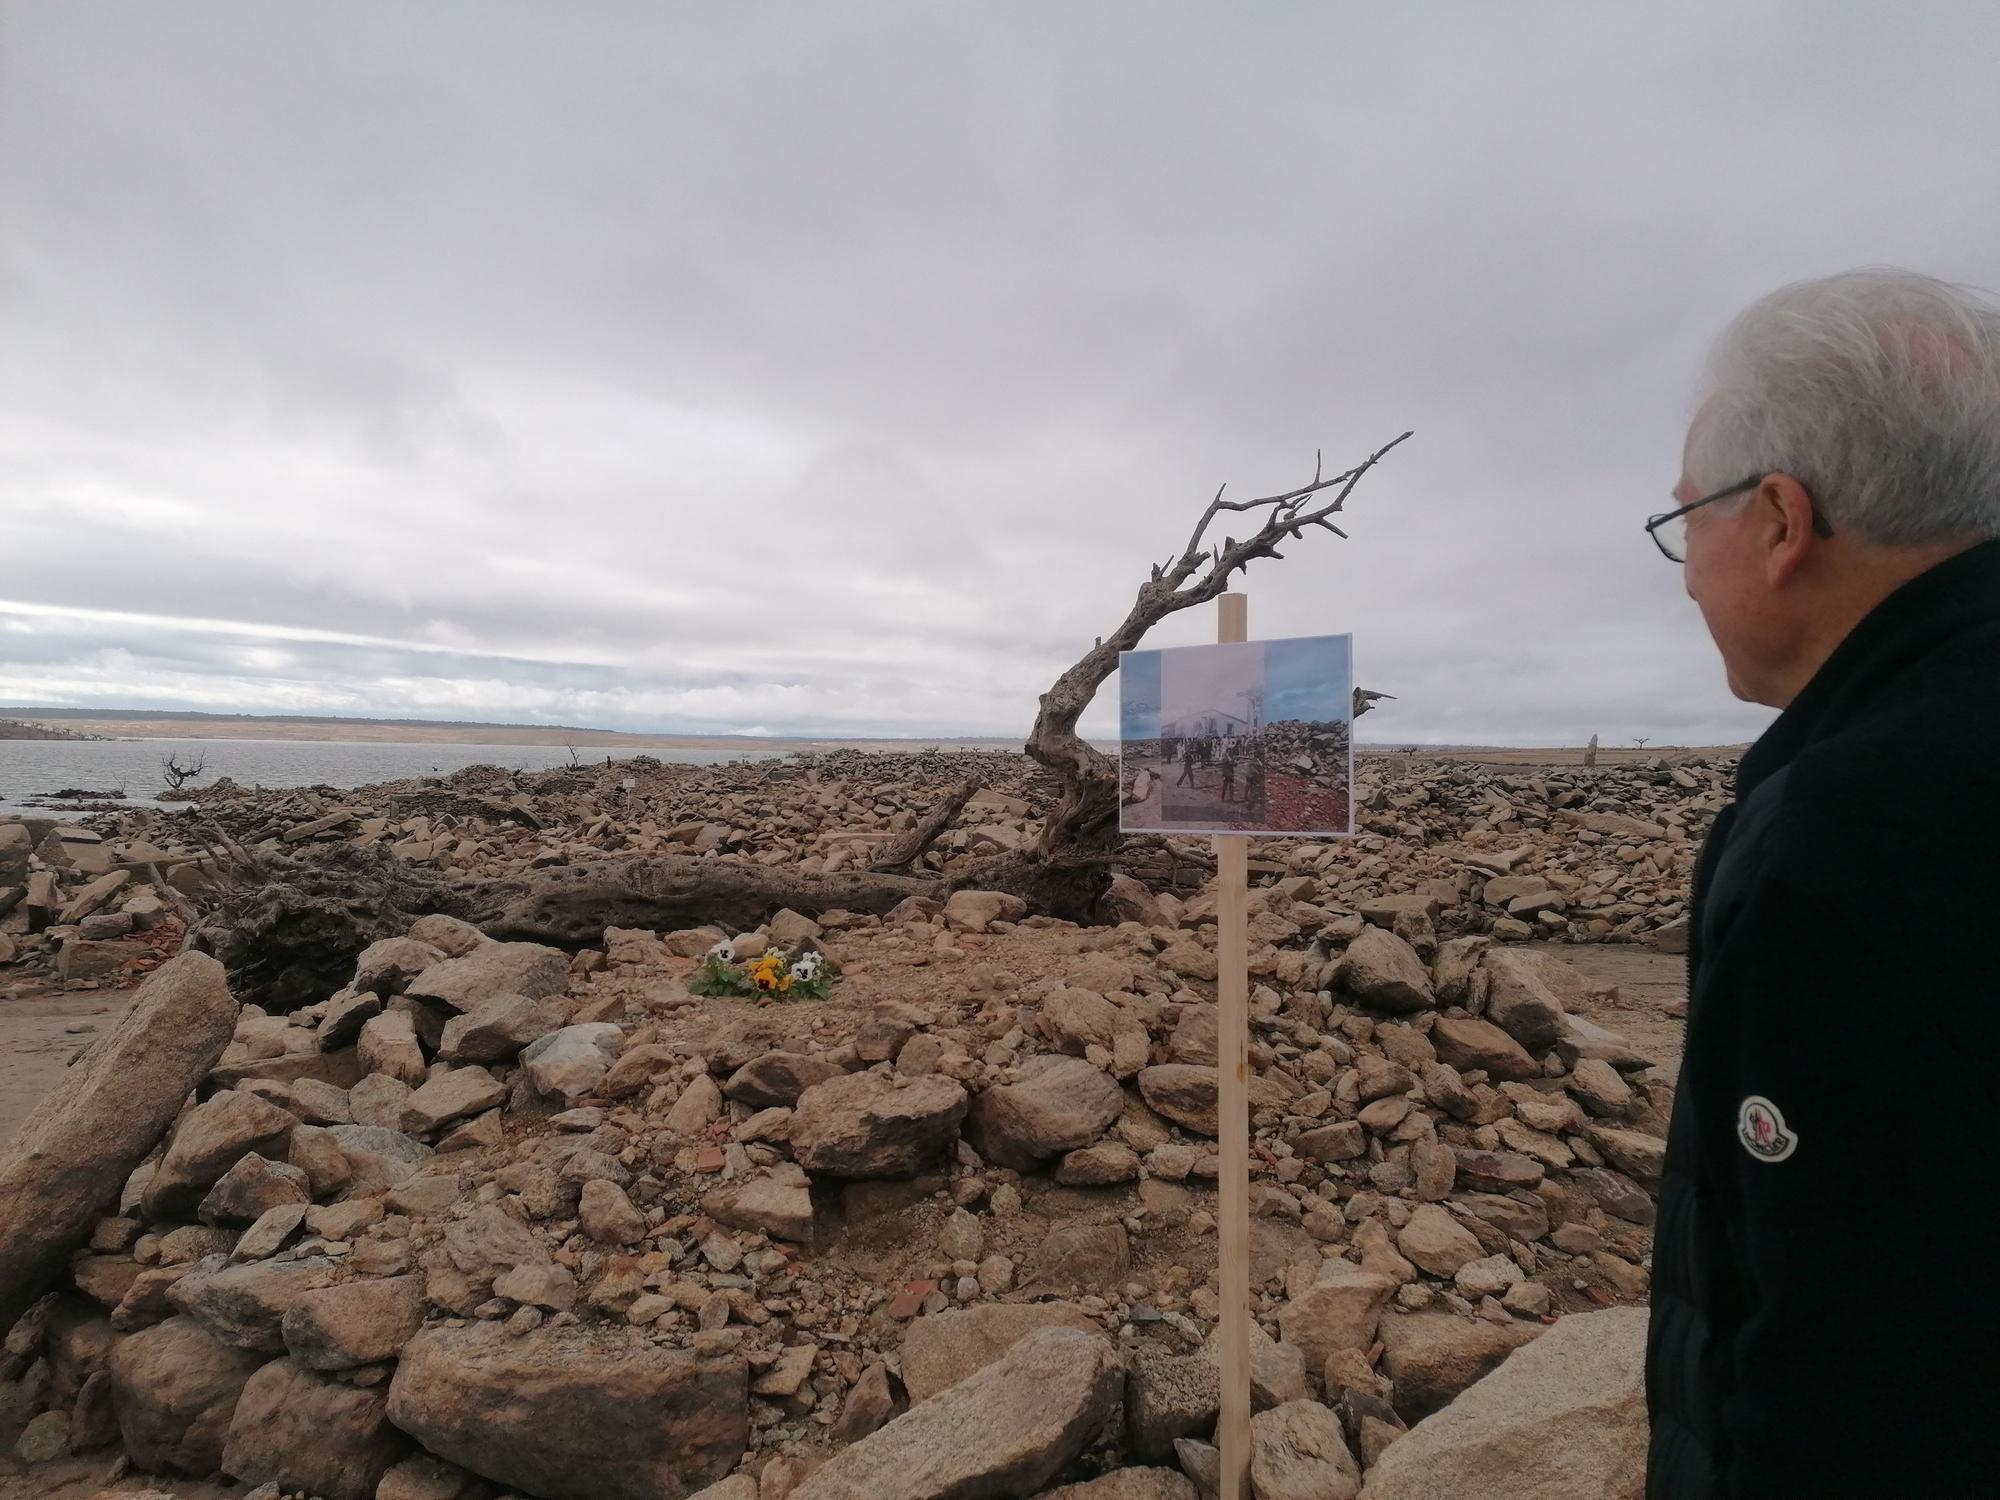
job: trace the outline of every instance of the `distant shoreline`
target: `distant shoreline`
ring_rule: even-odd
[[[349,743],[416,743],[547,746],[632,753],[655,749],[772,751],[849,749],[898,750],[935,746],[940,749],[1016,749],[1022,744],[1019,737],[933,736],[856,738],[638,733],[577,727],[420,720],[354,719],[326,716],[268,716],[0,707],[0,716],[82,735],[127,739],[267,740]]]
[[[571,747],[634,754],[651,749],[764,751],[768,752],[850,750],[887,753],[924,749],[1019,750],[1026,736],[878,736],[866,737],[651,734],[579,727],[498,724],[489,722],[342,718],[335,716],[268,716],[133,710],[87,710],[0,706],[0,717],[39,724],[74,735],[127,739],[264,740],[352,743],[418,743]],[[1488,760],[1527,756],[1525,763],[1561,764],[1584,755],[1581,745],[1414,744],[1415,753]],[[1729,757],[1741,754],[1744,745],[1693,745],[1603,746],[1598,757],[1606,765],[1680,756]],[[1395,754],[1413,747],[1409,740],[1357,744],[1359,752]],[[1115,756],[1116,741],[1102,741],[1099,748]]]

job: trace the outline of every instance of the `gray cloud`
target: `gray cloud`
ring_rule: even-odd
[[[1986,73],[2000,18],[1973,7],[1892,15],[1872,5],[1277,7],[1249,13],[1156,4],[667,8],[640,4],[134,8],[87,1],[0,17],[0,700],[552,720],[652,728],[1016,733],[1053,675],[1122,615],[1147,565],[1178,544],[1217,483],[1260,494],[1418,430],[1355,496],[1348,543],[1318,537],[1248,578],[1258,635],[1354,630],[1361,680],[1399,695],[1366,725],[1379,739],[1704,741],[1753,735],[1769,715],[1730,700],[1691,606],[1637,528],[1673,484],[1688,392],[1705,338],[1744,301],[1781,280],[1874,260],[1987,280],[2000,203],[1970,189],[2000,116]],[[1208,617],[1163,626],[1153,644],[1203,639]]]

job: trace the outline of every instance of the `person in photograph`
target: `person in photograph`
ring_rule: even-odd
[[[1687,432],[1675,507],[1645,523],[1702,616],[1735,696],[1782,711],[1737,765],[1733,801],[1717,813],[1692,876],[1688,947],[1689,1005],[1654,1229],[1646,1382],[1650,1417],[1648,1500],[1959,1500],[2000,1494],[2000,1282],[1983,1269],[2000,1234],[2000,1205],[1990,1188],[1993,1090],[1983,1070],[2000,1051],[1992,945],[2000,894],[2000,378],[2000,298],[1910,272],[1872,268],[1782,287],[1738,315],[1713,348],[1705,396]]]
[[[1261,819],[1267,816],[1267,796],[1266,769],[1261,754],[1253,750],[1245,765],[1245,812],[1252,819]]]
[[[1222,791],[1221,796],[1223,802],[1233,801],[1237,769],[1237,754],[1234,742],[1230,740],[1223,748],[1220,762]]]
[[[1187,744],[1180,775],[1175,787],[1196,785],[1195,778],[1198,756],[1198,743],[1191,740]]]

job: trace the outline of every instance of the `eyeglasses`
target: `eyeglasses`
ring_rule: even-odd
[[[1759,474],[1671,511],[1648,517],[1644,528],[1665,557],[1674,563],[1684,563],[1686,559],[1687,514],[1697,509],[1755,488],[1766,475]],[[1834,532],[1808,495],[1814,534],[1822,538],[1830,538]]]

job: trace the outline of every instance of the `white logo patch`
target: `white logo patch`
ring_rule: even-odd
[[[1739,1108],[1738,1139],[1755,1159],[1774,1163],[1783,1161],[1792,1155],[1798,1143],[1797,1135],[1787,1128],[1781,1112],[1773,1102],[1763,1096],[1754,1095],[1744,1098]]]

